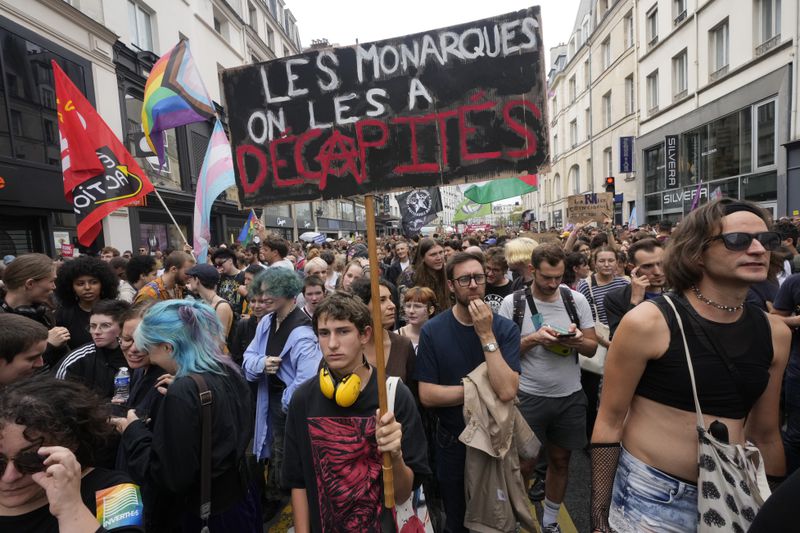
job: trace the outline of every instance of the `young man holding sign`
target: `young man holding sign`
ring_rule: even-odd
[[[357,296],[336,292],[321,302],[314,313],[313,328],[319,339],[323,359],[318,378],[307,381],[296,390],[289,407],[287,418],[282,479],[284,487],[291,489],[294,528],[297,533],[332,531],[395,532],[393,512],[383,506],[382,453],[391,453],[395,502],[402,503],[409,499],[413,491],[430,472],[427,463],[427,446],[419,414],[411,392],[402,382],[398,384],[393,411],[379,416],[377,372],[366,360],[363,349],[371,341],[372,321],[369,309]]]

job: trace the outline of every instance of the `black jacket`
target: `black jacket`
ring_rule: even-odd
[[[21,306],[13,309],[3,298],[0,302],[0,313],[8,312],[29,318],[45,326],[49,330],[57,326],[54,314],[51,308],[44,304],[39,304],[31,306]],[[48,343],[43,356],[46,367],[52,367],[68,353],[69,348],[66,343],[60,347],[56,347]]]
[[[152,431],[141,421],[135,421],[128,426],[122,437],[122,445],[128,462],[129,472],[135,481],[158,493],[158,497],[171,500],[175,503],[164,508],[160,516],[153,516],[154,520],[162,526],[181,522],[185,514],[198,515],[200,495],[201,427],[202,414],[198,390],[190,376],[176,378],[163,400]],[[244,463],[245,451],[253,433],[253,419],[250,414],[250,402],[248,388],[244,378],[235,370],[226,366],[224,375],[208,373],[202,374],[212,394],[212,514],[217,514],[237,503],[244,497],[247,480],[240,470]]]
[[[61,360],[56,368],[55,377],[59,379],[68,379],[78,381],[99,394],[102,398],[110,400],[114,394],[114,378],[121,367],[128,365],[121,351],[118,347],[114,349],[99,348],[93,343],[88,343],[74,350]]]

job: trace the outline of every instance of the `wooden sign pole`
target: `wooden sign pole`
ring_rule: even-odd
[[[379,410],[382,417],[388,410],[387,402],[386,379],[382,318],[380,302],[380,290],[379,281],[380,271],[377,253],[377,237],[375,223],[374,195],[365,195],[365,207],[368,248],[368,257],[370,266],[371,298],[373,333],[373,338],[375,349],[378,388]],[[383,453],[383,466],[384,502],[386,509],[395,507],[394,494],[392,461],[390,453]]]

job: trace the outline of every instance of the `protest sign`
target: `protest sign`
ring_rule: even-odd
[[[295,56],[225,70],[222,75],[240,202],[244,206],[345,197],[389,190],[421,188],[456,182],[535,173],[548,159],[548,147],[542,31],[538,6],[488,19],[402,37],[348,47],[317,49]]]
[[[614,197],[613,193],[589,193],[587,194],[573,195],[567,197],[567,222],[572,223],[592,221],[603,222],[608,218],[612,218]]]

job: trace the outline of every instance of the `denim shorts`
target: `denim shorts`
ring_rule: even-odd
[[[614,482],[613,492],[609,515],[609,523],[613,529],[619,533],[691,533],[696,531],[698,522],[697,513],[697,486],[677,479],[646,464],[633,456],[623,448],[621,454]]]

